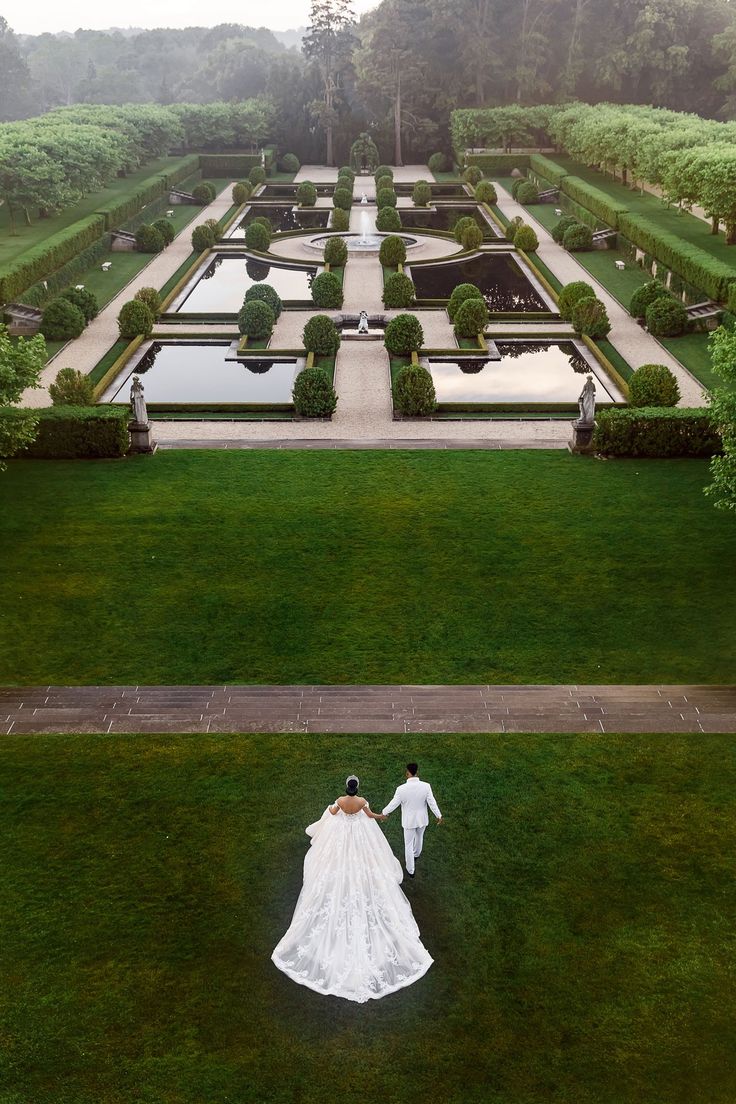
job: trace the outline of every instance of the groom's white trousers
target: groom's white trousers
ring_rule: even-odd
[[[415,858],[422,854],[423,838],[426,826],[412,828],[404,828],[405,852],[405,864],[407,872],[410,874],[414,873],[415,865]]]

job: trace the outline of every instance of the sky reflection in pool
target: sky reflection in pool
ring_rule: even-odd
[[[434,383],[437,400],[439,404],[565,403],[576,404],[588,373],[593,373],[597,402],[617,402],[588,363],[572,342],[498,342],[496,344],[502,359],[494,362],[483,357],[460,359],[429,358],[428,365]]]
[[[258,206],[252,205],[229,237],[236,238],[244,238],[246,227],[257,217],[264,216],[268,218],[274,231],[280,232],[314,228],[326,228],[329,220],[330,210],[325,208],[301,208],[293,209],[292,205],[283,204],[279,205],[263,204]]]
[[[254,283],[265,282],[274,287],[283,300],[311,301],[311,282],[317,271],[317,267],[301,268],[293,266],[272,264],[241,254],[218,254],[213,257],[198,280],[175,309],[174,313],[222,313],[237,314],[242,306],[245,293]]]

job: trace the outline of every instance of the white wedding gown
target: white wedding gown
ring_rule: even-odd
[[[383,997],[419,980],[434,962],[423,945],[408,900],[400,887],[403,872],[377,822],[361,812],[331,814],[328,807],[319,821],[305,829],[312,842],[304,863],[304,881],[290,927],[271,955],[276,966],[295,981],[325,995],[333,995],[360,1003]]]

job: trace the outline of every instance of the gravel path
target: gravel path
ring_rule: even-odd
[[[681,394],[680,405],[685,407],[700,406],[705,403],[705,391],[698,381],[651,335],[647,333],[615,298],[570,254],[554,241],[549,233],[532,215],[529,209],[518,204],[500,184],[496,183],[499,207],[506,217],[520,216],[526,222],[534,222],[539,241],[538,255],[563,284],[583,279],[595,288],[597,296],[605,304],[612,327],[608,339],[633,368],[649,363],[662,364],[670,368],[677,379]]]

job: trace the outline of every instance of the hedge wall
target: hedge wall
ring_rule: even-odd
[[[514,168],[525,170],[529,168],[530,162],[530,154],[468,154],[466,156],[466,166],[477,165],[486,176],[500,175],[505,176],[509,175]]]
[[[166,178],[169,190],[196,173],[200,170],[200,156],[192,154],[184,158],[179,166],[167,173],[163,174]]]
[[[569,175],[566,169],[564,169],[551,159],[541,154],[534,154],[530,156],[530,170],[534,172],[554,186],[559,186],[564,178]]]
[[[135,191],[113,203],[108,207],[100,209],[97,213],[104,217],[106,230],[116,229],[123,223],[137,213],[144,207],[169,191],[166,175],[159,174],[142,182]]]
[[[18,297],[19,301],[30,306],[41,307],[71,285],[78,282],[78,277],[84,274],[109,253],[112,237],[106,232],[90,246],[82,251],[60,268],[50,273],[47,277],[28,288]]]
[[[593,439],[595,451],[612,456],[660,458],[675,457],[709,457],[721,451],[721,440],[713,421],[711,412],[704,408],[641,408],[600,410],[596,414],[596,427]]]
[[[105,229],[104,220],[100,214],[95,214],[74,223],[27,250],[15,261],[0,269],[0,302],[8,302],[17,297],[20,293],[58,268],[102,236]]]
[[[234,180],[246,178],[251,169],[261,165],[261,154],[203,154],[198,158],[203,177],[216,178],[230,177]]]
[[[130,447],[128,425],[131,415],[127,406],[98,406],[86,407],[56,406],[33,411],[39,418],[39,425],[36,439],[30,447],[19,454],[21,458],[47,458],[58,459],[123,457]],[[20,413],[12,408],[2,408],[0,412],[0,418],[17,418]]]
[[[619,230],[637,246],[677,273],[682,279],[700,289],[713,299],[724,300],[728,297],[728,286],[736,281],[736,271],[733,266],[718,260],[702,249],[685,241],[673,234],[662,230],[644,217],[636,214],[625,214],[620,217]]]
[[[586,208],[602,221],[612,228],[618,229],[620,216],[629,212],[626,204],[615,201],[606,193],[587,183],[578,177],[567,175],[562,178],[559,189],[573,200]]]

